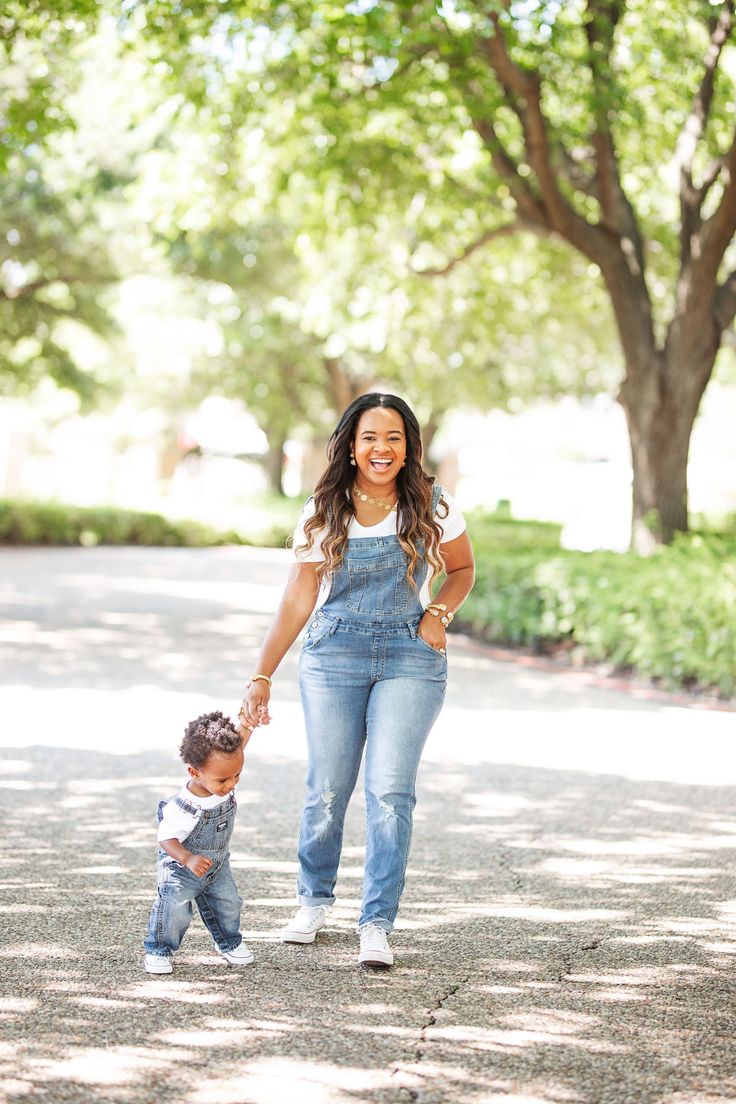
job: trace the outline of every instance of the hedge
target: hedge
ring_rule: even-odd
[[[679,687],[713,690],[725,698],[736,693],[736,536],[701,533],[679,535],[671,546],[659,548],[649,559],[629,553],[564,551],[550,546],[551,533],[535,526],[527,529],[528,540],[518,538],[523,528],[499,522],[485,514],[469,518],[477,562],[477,583],[456,621],[488,641],[526,646],[543,653],[565,649],[582,662],[604,663],[617,670],[630,670],[673,689]]]
[[[559,549],[559,525],[522,521],[476,512],[468,517],[477,563],[477,582],[455,623],[487,641],[526,647],[544,653],[563,651],[583,663],[604,663],[612,669],[631,671],[670,687],[714,691],[724,697],[736,696],[736,534],[691,533],[680,537],[648,558],[610,552],[581,553]],[[207,546],[231,543],[283,546],[294,522],[285,513],[269,531],[246,537],[236,531],[218,532],[196,521],[172,521],[160,515],[102,507],[82,508],[57,503],[0,501],[0,544],[120,545]],[[296,515],[300,504],[288,503],[287,513]]]

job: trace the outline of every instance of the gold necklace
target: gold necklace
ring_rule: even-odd
[[[354,485],[353,490],[354,496],[365,502],[380,506],[388,512],[391,512],[397,509],[397,503],[392,505],[382,500],[371,497],[361,491]]]

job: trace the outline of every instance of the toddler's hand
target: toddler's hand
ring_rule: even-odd
[[[192,854],[186,861],[184,865],[199,877],[204,876],[212,866],[212,860],[204,856],[200,855]]]
[[[269,724],[271,719],[269,711],[270,687],[262,680],[258,680],[249,686],[243,699],[238,716],[241,724],[251,728]]]

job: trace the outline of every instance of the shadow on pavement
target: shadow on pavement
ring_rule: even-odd
[[[172,976],[148,978],[142,971],[141,939],[155,889],[155,801],[178,787],[181,769],[170,754],[123,755],[38,747],[6,750],[0,786],[3,808],[0,1074],[7,1100],[63,1101],[255,1104],[330,1102],[581,1102],[585,1104],[722,1101],[736,1094],[734,983],[736,909],[734,788],[637,782],[610,775],[488,764],[424,764],[401,925],[393,937],[398,966],[390,973],[357,970],[355,933],[362,860],[362,812],[356,799],[347,824],[338,906],[323,937],[311,948],[284,947],[276,934],[293,907],[294,849],[302,792],[300,764],[253,757],[239,791],[239,811],[233,843],[233,868],[246,904],[244,931],[257,956],[254,967],[231,970],[214,952],[198,919],[193,923]]]

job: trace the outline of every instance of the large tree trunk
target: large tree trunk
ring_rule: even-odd
[[[272,492],[280,496],[284,496],[283,479],[284,455],[284,447],[288,436],[285,432],[278,433],[271,431],[269,435],[269,449],[263,460],[263,465],[267,476],[269,488]]]
[[[359,396],[369,391],[373,382],[372,378],[367,377],[353,378],[345,370],[339,358],[324,357],[323,361],[327,380],[327,389],[333,406],[339,418],[347,407]]]
[[[682,358],[671,350],[655,354],[644,373],[641,364],[629,373],[618,397],[626,416],[630,439],[633,471],[631,547],[639,553],[649,554],[657,544],[670,542],[675,533],[688,529],[688,493],[687,474],[690,440],[698,407],[714,364],[715,354],[711,349],[701,347],[697,353],[691,348],[688,352],[698,360]]]

